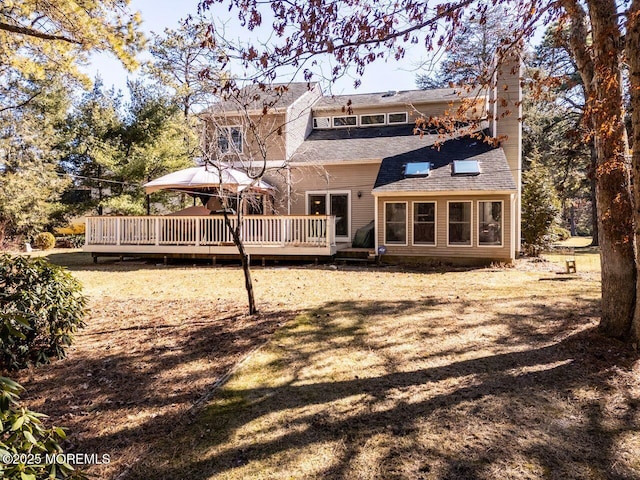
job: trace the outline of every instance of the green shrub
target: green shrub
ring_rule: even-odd
[[[33,244],[34,247],[43,250],[48,250],[54,248],[56,241],[54,236],[49,232],[41,232],[34,237]]]
[[[19,384],[5,377],[0,377],[0,459],[0,478],[12,479],[67,478],[83,479],[87,477],[81,472],[75,471],[69,464],[64,462],[64,457],[58,454],[64,453],[58,442],[66,437],[64,430],[58,427],[45,428],[41,421],[45,415],[31,411],[20,405],[18,396],[22,388]]]
[[[37,365],[49,362],[51,357],[63,358],[67,347],[72,343],[73,337],[78,328],[84,326],[87,300],[81,293],[81,285],[64,268],[50,264],[43,258],[14,257],[5,254],[0,256],[0,368],[10,370],[23,368],[31,364]]]
[[[556,241],[563,241],[568,239],[571,238],[571,233],[568,229],[561,227],[558,225],[553,225],[551,229],[551,234],[555,240]]]
[[[85,235],[79,234],[77,235],[69,235],[56,238],[56,247],[61,248],[79,248],[83,246],[85,242]]]

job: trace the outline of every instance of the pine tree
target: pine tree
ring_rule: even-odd
[[[529,167],[523,174],[522,215],[522,226],[523,246],[526,253],[533,256],[538,256],[553,240],[552,229],[557,220],[559,212],[559,200],[553,184],[551,175],[548,169],[540,163],[540,153],[535,149],[531,154],[529,161]]]

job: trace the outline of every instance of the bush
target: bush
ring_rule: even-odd
[[[46,232],[41,232],[36,235],[33,241],[33,247],[43,250],[48,250],[54,248],[56,242],[55,238],[52,233]]]
[[[81,472],[75,471],[68,463],[58,462],[55,456],[63,452],[58,442],[66,437],[64,430],[58,427],[45,428],[41,421],[45,415],[28,410],[20,405],[18,395],[22,389],[20,385],[5,377],[0,377],[0,456],[3,460],[0,464],[0,478],[26,479],[47,478],[70,478],[81,479],[88,478]]]
[[[569,230],[558,225],[553,225],[551,229],[551,234],[555,241],[563,241],[568,239],[571,238],[571,234]]]
[[[73,337],[78,328],[84,326],[87,300],[81,293],[81,285],[68,272],[61,267],[53,265],[41,258],[15,257],[4,254],[0,256],[0,367],[9,370],[23,368],[31,364],[37,365],[49,362],[51,357],[63,358],[67,347],[72,343]]]
[[[83,246],[85,242],[85,235],[67,235],[69,236],[56,237],[56,248],[79,248]]]

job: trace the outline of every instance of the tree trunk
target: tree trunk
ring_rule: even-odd
[[[596,181],[596,195],[599,224],[599,241],[601,249],[602,287],[602,314],[600,328],[606,335],[630,341],[631,324],[634,317],[636,294],[636,272],[634,250],[633,213],[629,180],[629,171],[625,162],[626,148],[622,101],[622,89],[620,71],[620,32],[617,22],[617,11],[615,0],[590,0],[588,4],[592,29],[594,78],[593,88],[588,88],[589,94],[587,108],[592,121],[597,158]]]
[[[589,177],[591,193],[592,217],[592,239],[591,246],[599,246],[598,231],[599,233],[598,222],[597,202],[596,189],[596,178],[597,160],[597,156],[594,143],[591,140],[590,144],[591,160]]]
[[[630,140],[633,154],[631,159],[633,182],[633,218],[636,226],[635,233],[635,242],[636,246],[640,245],[640,0],[633,0],[628,12],[628,17],[626,37],[626,56],[629,69],[630,99],[632,118],[632,136]],[[640,309],[636,308],[628,339],[636,343],[640,341]],[[640,256],[636,260],[636,299],[640,299]]]
[[[227,212],[227,207],[223,202],[223,214],[226,226],[231,233],[235,245],[239,253],[245,281],[245,288],[247,293],[249,314],[253,315],[258,312],[256,306],[250,268],[250,259],[246,251],[241,236],[242,218],[239,214],[237,224],[234,229],[232,225]],[[239,201],[238,210],[239,212],[241,206]]]

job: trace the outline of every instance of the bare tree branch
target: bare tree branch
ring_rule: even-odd
[[[82,45],[82,42],[62,35],[54,35],[43,32],[36,29],[21,26],[13,25],[2,22],[0,22],[0,30],[4,30],[9,32],[14,33],[25,35],[46,40],[62,41],[78,45]]]

